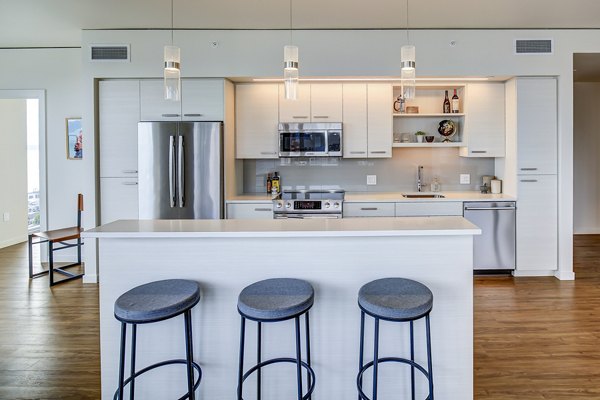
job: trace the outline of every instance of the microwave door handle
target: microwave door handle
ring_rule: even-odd
[[[184,183],[185,175],[184,177],[185,169],[184,142],[183,135],[178,136],[178,175],[179,197],[179,207],[183,208],[185,204],[185,181]]]
[[[175,207],[175,181],[174,176],[175,170],[174,161],[175,163],[174,150],[175,152],[174,136],[170,136],[169,139],[169,174],[168,172],[169,178],[169,192],[170,206],[171,208]]]

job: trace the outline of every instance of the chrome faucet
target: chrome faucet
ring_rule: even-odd
[[[422,191],[422,179],[421,172],[424,166],[418,165],[417,170],[417,191],[420,192]]]

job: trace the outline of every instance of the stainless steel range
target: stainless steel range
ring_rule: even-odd
[[[342,218],[343,206],[345,191],[341,190],[291,190],[282,192],[279,199],[273,200],[274,219],[285,219],[294,218],[298,219],[321,218],[329,218],[333,219]]]

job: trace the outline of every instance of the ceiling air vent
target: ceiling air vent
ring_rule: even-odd
[[[95,44],[90,46],[90,61],[97,62],[104,61],[115,62],[113,61],[122,62],[126,62],[130,61],[130,45],[101,45]]]
[[[515,39],[515,54],[520,55],[531,55],[540,54],[547,55],[553,53],[553,39]]]

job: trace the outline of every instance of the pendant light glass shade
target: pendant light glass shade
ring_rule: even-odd
[[[402,90],[404,99],[413,99],[415,96],[416,60],[415,54],[416,56],[415,46],[411,45],[406,45],[401,47],[401,68]]]
[[[298,59],[298,46],[286,45],[284,48],[284,77],[285,99],[290,100],[296,100],[298,93],[298,80],[299,76],[298,67],[299,66]]]
[[[180,48],[175,46],[164,46],[164,97],[166,100],[179,101],[180,99],[181,86],[180,81]]]

